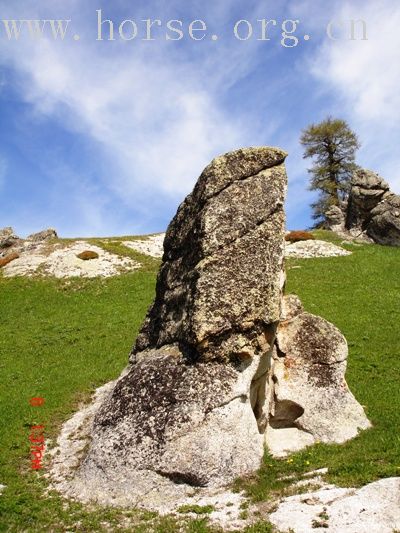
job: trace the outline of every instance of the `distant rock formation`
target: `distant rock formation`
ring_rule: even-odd
[[[39,245],[53,238],[57,238],[57,234],[55,230],[51,228],[31,235],[24,239],[18,237],[12,227],[6,227],[0,230],[0,257],[4,257],[12,253],[17,253],[35,249]]]
[[[11,247],[20,241],[19,237],[15,234],[15,232],[12,227],[6,227],[2,229],[0,229],[0,253],[7,249]]]
[[[329,229],[335,231],[344,237],[354,237],[385,245],[400,246],[400,197],[391,192],[388,184],[377,173],[363,169],[358,169],[353,175],[350,194],[345,214],[345,223],[344,228],[338,210],[330,210],[326,214]]]
[[[326,222],[326,228],[332,231],[339,232],[343,232],[345,229],[345,215],[343,210],[338,206],[333,205],[327,210],[325,214]]]
[[[386,245],[396,246],[400,246],[400,196],[390,193],[371,211],[371,220],[367,227],[367,233],[375,242]]]
[[[296,297],[283,298],[285,217],[283,207],[286,190],[285,151],[264,147],[238,150],[215,159],[202,173],[193,191],[180,206],[166,233],[163,260],[158,276],[155,299],[138,337],[128,366],[96,413],[90,433],[90,444],[80,467],[68,483],[68,494],[83,499],[93,499],[106,504],[133,504],[158,509],[166,500],[193,493],[194,488],[222,486],[239,476],[254,472],[259,467],[266,443],[277,455],[317,441],[341,442],[356,435],[359,429],[370,426],[361,407],[350,393],[344,379],[347,353],[347,342],[336,328],[322,319],[305,313]]]
[[[43,242],[54,238],[58,238],[58,236],[56,230],[52,228],[47,229],[37,233],[32,234],[27,237],[27,241],[36,242]]]
[[[371,171],[363,169],[358,169],[353,176],[351,184],[351,190],[348,202],[346,220],[346,228],[350,230],[355,230],[366,231],[371,219],[371,212],[389,193],[389,185],[377,174]]]

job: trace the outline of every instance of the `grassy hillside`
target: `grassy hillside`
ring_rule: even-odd
[[[123,518],[136,519],[138,525],[129,531],[177,531],[178,527],[173,519],[160,519],[151,513],[83,509],[79,504],[65,504],[56,494],[44,495],[45,482],[41,474],[30,470],[28,434],[32,425],[44,424],[46,437],[54,437],[60,424],[98,386],[118,375],[127,362],[127,356],[147,308],[153,297],[157,262],[147,259],[141,271],[106,280],[80,280],[0,279],[0,386],[2,431],[0,435],[0,483],[7,486],[0,498],[0,531],[101,531],[107,522],[113,531]],[[350,352],[347,379],[351,389],[366,411],[374,427],[349,443],[339,446],[317,445],[284,461],[273,460],[266,455],[263,467],[254,478],[239,483],[257,501],[269,500],[274,492],[282,492],[289,483],[278,479],[284,473],[298,474],[304,471],[325,466],[329,467],[329,479],[341,485],[364,484],[378,478],[400,475],[400,391],[399,386],[400,364],[400,249],[365,245],[351,248],[354,254],[349,257],[288,261],[288,292],[296,292],[302,299],[306,310],[324,317],[338,326],[348,339]],[[206,518],[200,518],[185,525],[185,531],[211,531],[206,525]],[[41,407],[30,407],[29,399],[41,395],[47,402]],[[139,258],[135,252],[114,244],[114,251]],[[269,525],[264,523],[247,531],[270,531]]]

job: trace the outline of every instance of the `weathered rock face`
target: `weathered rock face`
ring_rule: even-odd
[[[385,196],[384,200],[377,205],[371,212],[371,220],[367,227],[367,233],[375,242],[386,245],[396,246],[400,246],[400,196],[391,193]]]
[[[356,436],[359,429],[367,429],[370,425],[363,410],[349,390],[345,380],[348,350],[346,340],[337,328],[322,318],[304,312],[298,298],[292,295],[283,299],[282,320],[278,328],[272,373],[272,378],[275,384],[273,402],[267,435],[267,442],[272,452],[281,455],[317,441],[340,443]]]
[[[109,401],[103,405],[95,420],[95,438],[85,467],[102,466],[112,478],[117,471],[119,476],[122,468],[127,479],[135,479],[144,475],[143,471],[150,471],[174,482],[183,482],[191,486],[218,486],[240,474],[253,471],[258,467],[263,451],[263,445],[249,400],[252,379],[257,370],[258,359],[244,371],[218,363],[208,364],[204,363],[190,364],[180,351],[171,347],[152,351],[139,360],[131,371],[118,382]]]
[[[0,252],[5,249],[10,247],[17,243],[19,240],[19,238],[15,233],[12,227],[6,227],[2,229],[0,229]]]
[[[56,230],[52,228],[47,229],[37,233],[32,234],[27,237],[27,241],[35,242],[35,243],[39,242],[43,242],[58,237]]]
[[[116,474],[137,479],[138,472],[149,471],[173,481],[198,486],[222,484],[257,468],[263,453],[263,434],[268,413],[264,411],[266,383],[280,310],[281,294],[284,282],[283,263],[285,219],[283,206],[286,189],[285,153],[278,149],[256,148],[234,152],[216,159],[205,169],[193,191],[181,205],[166,234],[163,261],[158,278],[155,300],[139,336],[131,358],[132,366],[124,377],[119,380],[110,398],[96,416],[92,446],[82,470],[90,475],[99,468],[114,480]]]
[[[325,530],[331,533],[369,533],[373,532],[386,533],[394,533],[400,529],[400,478],[383,478],[360,488],[340,488],[333,485],[326,485],[316,491],[288,497],[281,500],[277,509],[268,518],[279,532],[309,533],[315,530],[321,532]]]
[[[245,359],[252,356],[255,344],[262,344],[265,325],[276,323],[279,319],[283,245],[284,212],[283,205],[286,188],[286,175],[283,164],[286,154],[278,149],[238,150],[215,160],[204,171],[190,196],[182,203],[165,236],[163,263],[158,278],[156,299],[137,340],[135,352],[177,342],[187,354],[196,359],[209,360]]]
[[[326,228],[333,231],[337,231],[342,232],[345,228],[345,215],[343,209],[333,204],[325,214],[326,220]]]
[[[272,148],[250,148],[236,151],[215,159],[201,175],[193,191],[180,206],[166,233],[163,260],[157,281],[156,296],[131,355],[130,364],[95,414],[89,450],[70,486],[69,493],[84,499],[96,499],[101,503],[133,504],[156,508],[168,500],[175,502],[197,487],[218,487],[259,468],[265,442],[277,453],[283,452],[289,431],[297,446],[304,446],[317,440],[342,441],[353,436],[368,423],[362,410],[348,390],[344,380],[347,345],[341,334],[330,323],[303,312],[300,301],[294,296],[281,299],[285,278],[283,268],[285,225],[283,205],[286,189],[285,152]],[[285,444],[276,450],[276,439]]]
[[[351,192],[348,203],[346,223],[346,229],[352,229],[357,228],[364,232],[371,218],[371,212],[384,198],[389,191],[389,185],[377,174],[371,171],[363,169],[358,169],[353,176],[351,186]]]
[[[377,243],[387,245],[400,246],[400,196],[396,195],[391,192],[388,184],[376,173],[363,169],[359,169],[353,176],[351,192],[348,203],[346,223],[346,229],[351,235],[355,236],[359,235],[364,236]]]

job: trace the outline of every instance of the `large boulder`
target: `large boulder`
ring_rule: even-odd
[[[389,191],[389,185],[377,173],[364,169],[360,168],[353,174],[351,185],[351,192],[349,198],[347,210],[346,225],[347,229],[365,230],[371,218],[371,212],[385,197]]]
[[[388,194],[383,201],[378,204],[371,212],[371,220],[367,227],[367,233],[375,242],[386,245],[396,246],[400,246],[400,195]]]
[[[263,411],[266,383],[280,311],[281,296],[284,280],[283,264],[285,228],[284,201],[286,190],[285,151],[271,148],[242,149],[215,159],[201,175],[193,191],[180,206],[166,233],[163,260],[158,277],[155,302],[149,312],[132,353],[131,366],[115,387],[111,396],[103,405],[96,416],[91,447],[80,473],[88,479],[105,476],[114,488],[123,479],[134,493],[140,494],[152,484],[160,483],[162,478],[195,486],[221,485],[258,468],[263,452],[263,435],[267,413]]]
[[[159,509],[193,493],[193,489],[219,487],[239,476],[253,472],[260,466],[265,442],[274,449],[274,435],[285,439],[280,432],[294,429],[297,446],[309,445],[317,439],[339,442],[351,437],[368,424],[362,409],[350,394],[344,380],[347,352],[345,340],[333,325],[303,312],[301,304],[294,296],[283,300],[285,219],[283,206],[286,190],[285,152],[279,149],[263,147],[238,150],[215,159],[202,173],[193,191],[180,206],[166,233],[163,258],[158,277],[155,298],[130,356],[130,363],[95,412],[87,447],[83,461],[63,490],[80,499],[120,505],[138,505]]]
[[[346,230],[353,236],[361,236],[379,244],[396,246],[400,246],[400,196],[396,195],[391,192],[388,184],[377,174],[371,171],[363,169],[359,169],[353,176],[351,190],[348,203],[346,223]]]

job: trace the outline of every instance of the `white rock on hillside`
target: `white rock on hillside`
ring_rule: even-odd
[[[285,245],[285,257],[306,258],[330,257],[341,256],[346,256],[351,255],[352,252],[346,250],[329,242],[318,240],[307,240]]]
[[[337,533],[392,533],[400,529],[400,478],[386,478],[367,485],[359,489],[349,488],[326,488],[310,493],[285,498],[274,513],[270,515],[269,519],[276,528],[283,533],[293,532],[298,533],[322,532]]]
[[[122,257],[108,252],[97,246],[90,244],[85,241],[78,241],[68,246],[57,245],[38,245],[35,249],[31,250],[27,247],[26,251],[20,252],[20,257],[4,267],[3,271],[5,277],[24,276],[31,276],[40,273],[44,275],[60,278],[81,277],[85,278],[102,277],[109,277],[117,275],[124,271],[131,271],[138,268],[139,264],[131,259],[126,257]],[[92,251],[98,254],[100,258],[86,261],[80,259],[76,256],[83,251]]]
[[[310,240],[308,241],[302,241],[297,243],[287,244],[285,253],[286,257],[308,258],[319,257],[330,257],[351,255],[352,252],[346,250],[338,246],[328,242],[319,240]],[[145,239],[130,241],[123,241],[124,246],[126,246],[139,252],[157,258],[161,258],[163,254],[163,245],[165,236],[165,232],[160,234],[151,236]]]
[[[165,232],[160,234],[147,237],[149,238],[144,239],[129,241],[124,241],[123,243],[124,245],[141,253],[157,258],[161,258],[163,254],[163,245],[165,236]]]

